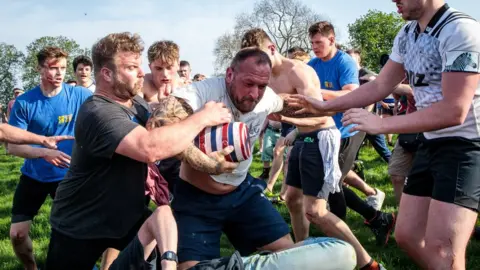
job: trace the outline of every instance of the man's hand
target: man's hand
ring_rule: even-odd
[[[225,173],[231,173],[235,169],[238,167],[239,163],[234,163],[226,161],[225,157],[234,151],[234,147],[233,146],[229,146],[219,151],[213,152],[208,155],[210,158],[214,159],[217,164],[216,169],[214,175],[219,175]]]
[[[369,134],[383,134],[382,127],[383,129],[383,119],[378,116],[371,113],[363,109],[354,108],[356,109],[351,109],[345,112],[342,120],[343,126],[347,126],[351,124],[356,124],[356,126],[350,129],[350,132],[357,131],[363,131]]]
[[[327,111],[324,108],[324,102],[315,98],[310,97],[308,96],[296,94],[297,95],[292,95],[286,98],[285,100],[288,104],[290,106],[299,109],[294,113],[296,114],[300,114],[309,113],[317,115],[315,116],[320,116],[327,115]]]
[[[201,113],[203,117],[202,118],[207,126],[217,126],[226,123],[230,123],[232,119],[232,116],[230,112],[223,103],[218,103],[213,101],[209,101],[211,102],[206,103],[204,107],[199,113]]]
[[[72,140],[75,138],[72,136],[53,136],[51,137],[45,137],[43,140],[42,145],[47,148],[52,149],[57,149],[57,144],[59,141],[68,140]]]
[[[60,151],[51,149],[53,150],[48,150],[47,149],[46,154],[43,158],[49,163],[60,168],[68,168],[70,164],[71,157],[68,155]]]

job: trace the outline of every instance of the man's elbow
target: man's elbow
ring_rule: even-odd
[[[458,107],[454,107],[450,110],[447,110],[448,113],[445,120],[446,124],[448,123],[448,127],[456,126],[461,125],[464,123],[468,114],[469,108],[463,108],[459,106]]]

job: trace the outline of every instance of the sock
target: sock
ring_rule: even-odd
[[[360,268],[360,270],[380,270],[380,266],[379,266],[378,262],[377,262],[372,258],[370,262],[366,265]]]

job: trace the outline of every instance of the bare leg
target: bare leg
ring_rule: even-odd
[[[109,248],[103,253],[102,257],[101,266],[101,270],[108,270],[113,262],[118,256],[120,252],[119,250],[113,248]]]
[[[293,233],[295,238],[295,242],[299,242],[304,240],[308,237],[309,233],[309,228],[310,224],[306,217],[303,202],[303,190],[299,189],[288,185],[286,195],[286,204],[290,214]]]
[[[397,175],[392,175],[390,176],[394,191],[396,200],[397,200],[397,203],[400,204],[400,200],[402,195],[406,177]]]
[[[425,252],[425,235],[430,202],[431,198],[425,197],[414,196],[403,193],[401,198],[395,230],[395,237],[398,244],[418,265],[425,269],[427,268],[427,264]]]
[[[10,230],[10,237],[13,248],[15,253],[17,257],[21,262],[26,270],[36,270],[37,266],[33,254],[33,250],[32,241],[29,235],[30,226],[32,221],[23,221],[25,222],[12,223]]]
[[[360,268],[368,264],[372,259],[354,235],[346,223],[333,214],[328,211],[326,207],[327,202],[325,200],[310,196],[304,196],[304,202],[306,211],[306,215],[309,221],[314,224],[328,236],[337,238],[343,240],[352,245],[355,250],[357,257],[357,266]]]
[[[346,183],[354,187],[359,190],[367,196],[377,195],[376,194],[376,190],[370,186],[357,175],[354,171],[350,170],[347,175],[344,181]]]
[[[283,156],[284,151],[285,147],[284,142],[284,137],[280,137],[277,141],[274,150],[274,155],[271,169],[269,177],[267,184],[267,190],[272,191],[282,169],[284,159]]]
[[[466,268],[465,256],[466,248],[477,218],[477,213],[469,209],[457,205],[434,200],[432,199],[430,203],[425,241],[425,251],[428,262],[428,269],[449,269],[462,270]]]

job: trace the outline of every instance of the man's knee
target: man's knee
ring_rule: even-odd
[[[292,187],[288,187],[287,190],[285,199],[286,203],[288,209],[298,211],[300,208],[300,211],[303,207],[303,196],[300,190],[293,189]]]
[[[319,225],[321,225],[324,223],[328,213],[328,211],[326,208],[326,202],[316,201],[314,202],[308,202],[305,206],[305,212],[307,220],[312,223]]]
[[[394,234],[395,236],[396,241],[399,246],[404,249],[410,249],[411,247],[418,246],[418,243],[423,239],[419,239],[416,233],[407,228],[400,226],[396,226]]]
[[[392,175],[390,176],[391,180],[391,181],[394,186],[398,184],[402,184],[402,186],[405,182],[405,178],[407,177],[404,176],[396,175]]]
[[[29,221],[25,222],[21,222],[12,224],[10,228],[10,239],[15,243],[21,243],[25,241],[28,237],[29,233],[30,223]]]
[[[428,255],[428,257],[433,258],[437,258],[439,257],[453,261],[455,256],[453,249],[452,243],[450,239],[437,235],[438,236],[432,237],[426,237],[425,240],[425,250]]]

